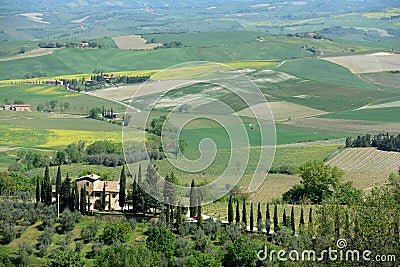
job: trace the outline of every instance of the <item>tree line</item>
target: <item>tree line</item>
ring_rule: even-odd
[[[375,147],[379,149],[379,150],[400,152],[400,134],[396,135],[394,135],[387,133],[379,133],[379,134],[372,136],[369,134],[363,135],[359,135],[356,139],[352,139],[351,137],[346,138],[346,139],[345,143],[346,147]]]

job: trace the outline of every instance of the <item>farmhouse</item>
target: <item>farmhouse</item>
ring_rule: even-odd
[[[29,104],[15,104],[13,105],[6,105],[2,106],[3,111],[4,110],[21,111],[26,111],[30,112],[31,111],[30,106]]]
[[[90,209],[92,210],[98,207],[101,207],[102,196],[103,192],[103,188],[105,187],[106,201],[106,210],[120,210],[119,204],[118,199],[119,201],[119,181],[100,181],[100,176],[94,174],[90,174],[77,178],[77,183],[80,193],[80,188],[86,187],[87,194],[90,198],[90,205],[91,203]]]

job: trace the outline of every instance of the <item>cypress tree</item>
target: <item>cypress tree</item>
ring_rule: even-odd
[[[178,202],[176,217],[175,223],[175,227],[178,231],[179,229],[179,228],[182,223],[182,209],[179,205],[181,204],[179,203]]]
[[[189,207],[190,213],[190,217],[192,217],[196,216],[197,211],[196,213],[197,200],[195,184],[194,180],[193,179],[191,183],[190,198],[190,209]]]
[[[80,209],[79,204],[79,193],[78,186],[76,181],[74,181],[73,184],[74,198],[73,203],[74,201],[74,210],[78,210]]]
[[[304,213],[303,206],[301,206],[300,220],[299,227],[301,227],[305,224],[304,219]]]
[[[105,211],[106,207],[106,185],[105,181],[103,185],[102,198],[102,203],[101,201],[102,206],[102,210]],[[135,181],[134,182],[135,184]]]
[[[260,221],[262,224],[262,216],[260,203],[258,203],[257,218],[257,222],[259,225]]]
[[[172,226],[173,226],[174,218],[174,208],[172,205],[170,208],[170,218],[169,225]]]
[[[243,203],[242,214],[242,221],[246,227],[247,223],[247,216],[245,199],[243,199]]]
[[[267,236],[270,232],[271,228],[271,221],[269,208],[269,204],[267,204],[266,209],[266,230]]]
[[[309,214],[308,226],[311,227],[312,227],[313,222],[312,215],[312,207],[310,207]]]
[[[285,208],[283,212],[282,222],[283,226],[287,226],[287,222],[286,211]]]
[[[71,211],[75,211],[75,202],[76,194],[74,184],[73,182],[71,185],[71,191],[69,203],[69,207]]]
[[[276,234],[278,227],[278,218],[277,209],[277,205],[274,205],[274,216],[273,214],[274,218],[273,216],[274,231]]]
[[[58,167],[56,179],[56,196],[56,201],[58,201],[58,197],[57,196],[60,196],[61,194],[62,181],[61,174],[61,169],[60,164]]]
[[[253,209],[253,204],[251,201],[250,214],[250,232],[253,232],[254,224]]]
[[[197,222],[199,227],[201,227],[202,223],[202,214],[201,199],[199,198],[197,209],[197,220],[198,220]]]
[[[38,175],[36,178],[36,203],[39,203],[40,201],[40,179]]]
[[[81,197],[80,204],[81,208],[80,209],[81,212],[84,216],[86,213],[86,186],[82,187],[81,186],[81,190],[80,199]]]
[[[293,232],[294,235],[295,233],[295,225],[294,210],[294,206],[292,206],[291,211],[291,219],[290,217],[291,221],[291,228]]]
[[[61,193],[60,197],[61,201],[62,210],[66,208],[66,207],[70,207],[71,197],[71,179],[69,178],[69,174],[67,173],[66,179],[63,181],[60,192]]]
[[[236,200],[236,224],[239,224],[240,222],[240,211],[239,202],[240,201]]]
[[[232,197],[230,194],[228,205],[228,220],[229,224],[233,223],[233,208]]]
[[[46,195],[45,191],[44,178],[41,183],[41,194],[40,192],[41,196],[41,202],[44,203],[45,203],[45,193]]]
[[[126,178],[125,169],[125,165],[124,165],[121,171],[119,186],[120,186],[119,193],[119,205],[121,208],[123,212],[125,204],[126,196]]]
[[[45,199],[45,203],[46,205],[50,205],[52,202],[52,188],[50,179],[49,168],[47,165],[45,169],[44,181],[44,185]]]

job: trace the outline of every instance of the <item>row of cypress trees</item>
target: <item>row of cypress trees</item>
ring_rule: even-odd
[[[247,226],[249,226],[250,232],[254,232],[254,220],[253,203],[250,203],[250,212],[249,225],[247,219],[246,202],[243,198],[242,209],[242,214],[240,217],[240,207],[239,200],[234,201],[231,195],[228,202],[228,221],[230,224],[235,222],[237,224],[242,223]],[[257,230],[260,232],[265,229],[267,234],[270,234],[271,230],[271,225],[273,222],[273,228],[275,232],[280,228],[278,216],[277,207],[276,203],[274,206],[273,219],[271,223],[270,206],[268,203],[266,206],[265,217],[265,221],[263,221],[261,209],[261,205],[262,204],[258,203],[257,212]],[[293,234],[296,233],[295,214],[294,209],[294,205],[291,208],[290,218],[286,213],[286,209],[284,209],[282,217],[281,225],[292,229]],[[304,214],[304,210],[301,206],[299,225],[299,227],[305,226]],[[308,222],[308,226],[312,226],[312,209],[310,206]],[[234,202],[236,202],[235,215],[234,214]]]

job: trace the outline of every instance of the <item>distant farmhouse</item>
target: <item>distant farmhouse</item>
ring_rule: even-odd
[[[21,111],[26,111],[30,112],[31,111],[30,106],[29,104],[14,104],[12,105],[6,105],[2,106],[2,110]]]
[[[90,174],[77,178],[77,184],[79,189],[86,186],[87,194],[90,198],[90,204],[91,202],[90,210],[92,210],[96,207],[101,207],[102,196],[103,192],[103,187],[105,186],[106,201],[106,205],[105,210],[120,210],[119,201],[119,181],[100,181],[100,176],[94,174]]]

